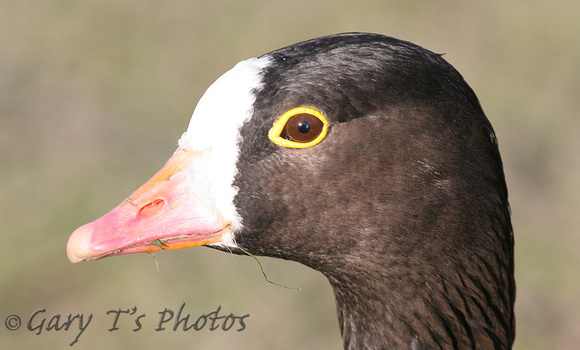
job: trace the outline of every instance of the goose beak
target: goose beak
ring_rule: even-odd
[[[209,162],[207,150],[199,152],[179,147],[162,169],[140,188],[115,208],[102,217],[75,230],[68,240],[67,253],[69,260],[74,263],[87,260],[95,260],[110,256],[144,252],[152,252],[168,249],[177,249],[220,242],[223,234],[229,231],[230,225],[215,208],[209,194],[210,180],[205,174]]]

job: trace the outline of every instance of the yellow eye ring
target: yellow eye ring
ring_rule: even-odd
[[[297,107],[285,112],[274,124],[270,130],[268,136],[271,141],[282,146],[292,148],[306,148],[311,147],[321,142],[326,136],[328,129],[328,121],[322,113],[315,109],[308,107]]]

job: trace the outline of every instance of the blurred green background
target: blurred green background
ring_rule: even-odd
[[[43,330],[39,336],[25,327],[29,317],[36,309],[47,309],[41,316],[93,313],[93,319],[73,349],[130,348],[340,349],[342,345],[331,290],[324,276],[295,263],[265,258],[260,259],[271,280],[303,288],[298,293],[266,283],[253,259],[200,248],[120,257],[73,265],[66,259],[66,241],[75,228],[109,211],[158,170],[172,153],[202,92],[219,76],[237,62],[312,37],[346,31],[372,31],[408,40],[444,55],[461,72],[478,95],[500,141],[509,189],[516,237],[517,325],[516,349],[579,349],[580,335],[580,3],[576,0],[544,1],[515,0],[465,1],[211,1],[175,1],[143,0],[113,1],[1,0],[0,5],[0,241],[5,245],[0,256],[0,349],[32,348],[67,349],[79,331],[76,321],[68,331]],[[244,331],[172,331],[155,331],[162,309],[177,310],[184,301],[192,319],[221,307],[222,314],[250,314]],[[109,332],[114,319],[106,311],[138,307],[134,316],[120,316],[117,331]],[[23,322],[19,329],[10,332],[4,322],[10,314],[18,314]],[[141,330],[133,333],[133,317],[144,313]]]

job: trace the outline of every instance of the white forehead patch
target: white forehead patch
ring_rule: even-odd
[[[210,180],[209,194],[213,201],[215,207],[225,219],[232,223],[234,230],[239,230],[242,226],[242,221],[235,208],[234,201],[238,189],[233,186],[234,178],[237,172],[236,164],[239,152],[240,130],[246,120],[252,117],[255,98],[255,91],[261,87],[264,68],[271,64],[271,60],[267,58],[253,58],[241,62],[217,79],[207,90],[201,98],[194,111],[187,130],[182,136],[178,143],[179,147],[196,151],[206,152],[209,156],[203,167],[205,176]],[[218,245],[235,247],[234,232],[228,235],[224,235],[221,243],[215,243]]]
[[[194,111],[187,130],[178,142],[180,147],[201,151],[211,147],[222,147],[226,144],[235,144],[241,127],[246,120],[250,118],[253,112],[253,106],[255,99],[254,91],[262,85],[262,71],[272,62],[267,58],[252,58],[239,63],[216,80],[206,91],[199,101]]]

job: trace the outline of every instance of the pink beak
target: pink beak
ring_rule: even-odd
[[[68,240],[67,253],[69,260],[74,263],[87,260],[94,260],[110,256],[143,252],[152,252],[168,249],[177,249],[194,246],[198,246],[221,241],[222,235],[230,230],[230,225],[215,208],[209,194],[210,180],[204,175],[208,157],[207,152],[200,152],[179,148],[160,171],[128,198],[111,211],[102,217],[75,230]]]

